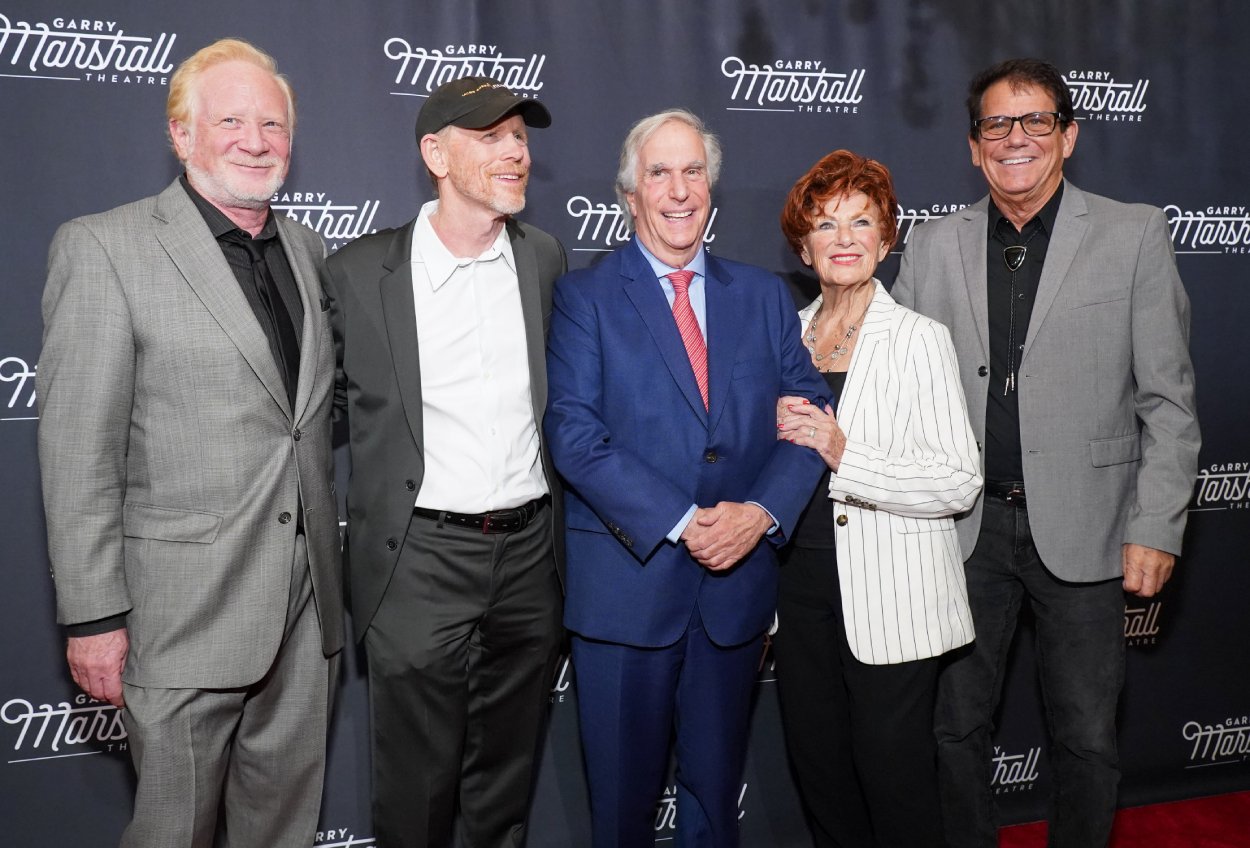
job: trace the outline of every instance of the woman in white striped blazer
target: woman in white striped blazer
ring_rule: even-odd
[[[932,718],[939,656],[974,639],[953,516],[970,509],[982,486],[978,450],[968,419],[952,343],[946,327],[897,305],[873,275],[897,236],[897,203],[888,169],[878,163],[841,149],[822,158],[792,189],[782,215],[782,228],[793,250],[818,273],[822,294],[800,314],[804,342],[836,399],[836,407],[819,408],[785,397],[778,404],[778,436],[818,450],[830,469],[795,531],[782,568],[775,653],[787,743],[817,845],[937,847],[942,843]]]

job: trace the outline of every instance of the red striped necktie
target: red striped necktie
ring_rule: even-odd
[[[694,276],[694,272],[689,270],[680,270],[665,275],[672,283],[675,295],[672,308],[677,327],[688,355],[706,411],[708,407],[708,371],[706,345],[689,298],[689,286]]]

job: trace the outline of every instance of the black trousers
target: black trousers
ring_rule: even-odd
[[[939,659],[935,658],[890,665],[868,665],[853,658],[846,637],[834,551],[790,547],[782,561],[778,607],[780,626],[773,643],[783,722],[789,754],[817,848],[940,848],[942,841],[933,716]]]
[[[533,779],[535,754],[547,719],[551,684],[563,634],[561,594],[551,545],[550,506],[546,506],[528,526],[514,533],[488,535],[414,516],[395,573],[364,639],[368,655],[372,735],[374,829],[380,848],[445,848],[451,844],[458,811],[463,843],[474,848],[513,848],[522,844]]]

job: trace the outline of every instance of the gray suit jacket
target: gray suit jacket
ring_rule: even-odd
[[[278,651],[285,621],[295,547],[296,511],[301,505],[324,653],[336,652],[343,645],[340,552],[333,484],[330,427],[334,351],[316,280],[316,262],[325,250],[317,234],[280,216],[277,228],[305,304],[297,398],[293,411],[263,331],[203,218],[177,181],[157,196],[64,224],[53,239],[43,303],[44,343],[37,380],[40,410],[39,449],[51,561],[61,622],[78,624],[126,612],[131,646],[123,680],[138,686],[209,688],[247,686],[262,677]]]
[[[424,470],[421,375],[410,262],[414,220],[402,228],[385,230],[356,240],[325,259],[321,282],[329,302],[338,366],[334,408],[348,417],[353,480],[348,495],[347,567],[354,632],[362,639],[377,609],[398,560]],[[558,241],[542,231],[511,219],[507,226],[517,270],[525,328],[533,411],[540,435],[547,401],[545,346],[554,280],[566,271],[566,255]],[[541,457],[553,502],[551,534],[563,580],[562,514],[558,483],[543,439]]]
[[[1023,466],[1033,538],[1047,569],[1062,579],[1087,583],[1122,575],[1121,544],[1131,542],[1179,554],[1195,477],[1200,440],[1194,397],[1194,376],[1188,349],[1189,303],[1178,274],[1164,214],[1153,206],[1120,203],[1081,191],[1069,183],[1065,187],[1041,277],[1018,374],[1019,408]],[[988,197],[913,232],[892,293],[897,302],[947,324],[955,343],[972,426],[979,442],[984,440],[988,369],[986,266]],[[980,531],[981,502],[958,523],[963,556],[970,556]]]

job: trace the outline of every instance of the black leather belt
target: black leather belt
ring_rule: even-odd
[[[549,502],[550,497],[546,495],[515,508],[476,514],[466,514],[418,507],[414,507],[413,515],[445,524],[469,528],[485,534],[496,534],[516,532],[524,528],[533,521],[543,506]]]
[[[984,491],[987,496],[995,498],[1015,507],[1027,507],[1027,498],[1023,482],[1017,481],[1013,482],[985,482]]]

